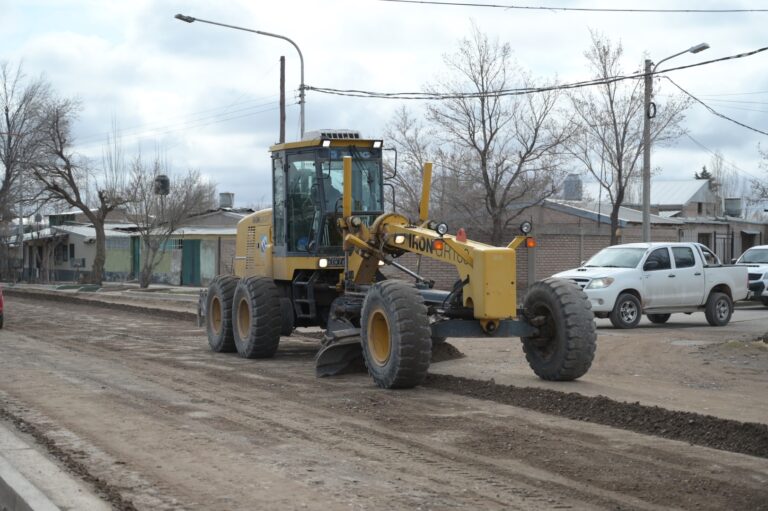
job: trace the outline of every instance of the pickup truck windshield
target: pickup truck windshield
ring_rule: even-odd
[[[606,248],[599,252],[586,263],[584,267],[607,267],[630,268],[636,268],[646,251],[646,248],[631,248],[623,247],[621,248]]]
[[[739,263],[762,264],[768,264],[768,249],[750,249],[745,252],[737,262]]]

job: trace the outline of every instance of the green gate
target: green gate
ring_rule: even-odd
[[[201,280],[201,253],[200,255],[201,240],[182,240],[182,261],[181,284],[191,286],[200,286]]]
[[[140,275],[140,253],[141,237],[131,237],[131,269],[134,279],[138,280]]]

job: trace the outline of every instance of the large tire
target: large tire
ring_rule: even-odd
[[[280,298],[279,292],[272,279],[261,277],[251,277],[240,280],[235,291],[232,310],[234,341],[238,354],[244,358],[269,358],[275,355],[279,343],[282,324]]]
[[[528,363],[536,375],[545,380],[562,381],[576,380],[587,372],[594,358],[597,334],[591,305],[585,293],[576,285],[569,281],[554,278],[550,278],[542,281],[535,282],[525,297],[524,306],[527,316],[539,329],[539,337],[522,337],[523,347]]]
[[[670,318],[672,314],[665,313],[667,314],[648,314],[647,317],[652,323],[659,324],[663,324],[667,322]]]
[[[720,292],[712,292],[708,297],[705,308],[705,315],[708,322],[711,326],[724,326],[728,324],[731,318],[733,311],[733,303],[729,296]]]
[[[232,313],[233,295],[239,279],[233,276],[218,276],[209,284],[206,303],[206,315],[205,320],[209,346],[213,352],[231,352],[235,351],[233,332]]]
[[[640,321],[642,313],[642,307],[639,299],[634,295],[630,293],[621,293],[617,299],[613,309],[609,314],[609,318],[612,324],[615,328],[628,329],[636,327]]]
[[[764,306],[768,306],[768,297],[765,297],[761,298],[762,303]]]
[[[364,300],[361,317],[361,335],[362,349],[368,372],[378,386],[386,389],[403,388],[411,388],[422,383],[427,373],[431,358],[431,332],[427,308],[419,292],[407,283],[395,280],[386,280],[375,284],[371,287]]]

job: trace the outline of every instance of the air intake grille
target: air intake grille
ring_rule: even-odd
[[[256,226],[249,226],[248,229],[246,244],[246,272],[255,270],[255,257],[257,248],[256,231]]]

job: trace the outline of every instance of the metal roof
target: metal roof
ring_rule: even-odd
[[[597,221],[599,216],[601,222],[609,223],[612,206],[609,202],[569,201],[547,199],[545,203],[568,209],[573,213]],[[642,212],[634,209],[621,206],[619,209],[619,223],[623,226],[630,223],[638,224],[642,222]],[[682,220],[675,218],[666,218],[659,215],[650,214],[649,218],[650,224],[657,224],[676,225],[685,224]]]
[[[652,180],[651,185],[651,191],[650,204],[658,206],[682,206],[694,200],[699,193],[710,194],[708,181],[703,179],[687,179],[685,180]],[[601,202],[610,202],[607,191],[600,186],[597,182],[584,182],[583,189],[585,198],[596,201],[601,197]],[[708,202],[705,200],[697,200],[697,202]]]
[[[212,235],[225,236],[227,235],[236,236],[236,226],[228,227],[212,226],[214,227],[183,227],[178,229],[173,233],[172,237],[187,236],[195,236]]]

